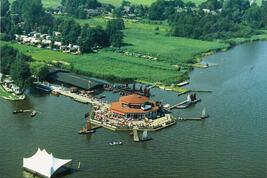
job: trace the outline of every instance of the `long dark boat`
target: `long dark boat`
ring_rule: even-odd
[[[23,110],[16,110],[12,112],[14,113],[12,114],[17,114],[22,113],[25,111]]]
[[[45,82],[34,82],[35,85],[37,89],[41,90],[47,93],[50,93],[52,90],[49,83]]]

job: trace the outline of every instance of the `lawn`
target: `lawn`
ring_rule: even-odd
[[[54,8],[60,6],[60,4],[61,0],[42,0],[43,7],[48,8]],[[9,0],[10,4],[11,3],[16,0]]]
[[[16,96],[12,95],[13,94],[6,92],[8,91],[5,91],[3,87],[0,85],[0,98],[8,99],[11,100],[15,100],[20,99]]]
[[[153,83],[159,81],[168,84],[176,82],[181,79],[182,73],[177,71],[177,69],[171,65],[163,62],[151,61],[133,57],[123,55],[123,54],[111,52],[112,51],[103,50],[98,53],[94,54],[88,54],[76,56],[39,48],[1,41],[1,45],[5,44],[9,44],[24,53],[30,55],[37,61],[51,62],[56,60],[59,61],[64,61],[72,64],[75,70],[78,72],[101,78],[110,79],[117,79],[118,81],[127,80],[140,80]]]
[[[125,20],[125,24],[126,28],[124,31],[125,36],[124,39],[125,46],[121,49],[131,52],[139,53],[156,57],[160,60],[172,64],[177,64],[187,62],[192,59],[199,54],[213,50],[227,48],[228,44],[216,41],[204,41],[186,38],[180,38],[167,35],[170,29],[167,24],[150,24],[146,23],[136,22],[132,20]],[[75,19],[81,24],[87,23],[92,26],[96,26],[99,25],[105,27],[107,19],[100,17],[95,18],[87,19]],[[158,27],[158,31],[154,30]]]

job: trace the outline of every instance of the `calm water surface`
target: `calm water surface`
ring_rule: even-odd
[[[0,99],[0,178],[33,177],[22,170],[22,158],[30,156],[35,153],[38,147],[46,149],[57,157],[73,159],[72,167],[77,168],[79,160],[82,167],[65,178],[86,177],[177,177],[218,178],[222,177],[259,178],[267,178],[267,42],[257,42],[239,46],[227,51],[208,57],[203,61],[218,65],[205,69],[196,69],[191,74],[191,84],[187,87],[198,90],[211,90],[213,93],[202,93],[198,94],[202,102],[187,110],[174,110],[174,116],[196,116],[200,115],[202,108],[206,107],[211,117],[203,121],[197,122],[191,121],[179,122],[174,126],[156,133],[150,133],[154,140],[146,143],[133,143],[127,133],[112,132],[107,130],[101,129],[91,136],[81,136],[76,133],[84,124],[83,116],[91,107],[77,103],[66,97],[57,97],[35,93],[31,93],[27,100],[22,102],[11,102]],[[162,91],[154,88],[151,92],[156,95],[153,99],[172,104],[184,100],[186,96],[179,96],[175,93]],[[12,110],[19,108],[34,109],[40,112],[35,118],[30,118],[29,114],[11,115]],[[119,140],[124,142],[124,146],[110,147],[108,141]],[[117,95],[110,95],[106,98],[110,101],[118,99]]]

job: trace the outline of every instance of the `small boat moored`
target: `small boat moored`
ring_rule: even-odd
[[[15,110],[14,109],[13,114],[17,114],[22,113],[25,111],[21,109],[19,110]]]
[[[30,115],[32,117],[36,116],[37,115],[37,111],[32,111]]]
[[[109,142],[109,145],[113,146],[114,145],[123,145],[123,142],[119,141],[112,141],[114,142]]]
[[[85,128],[84,128],[79,131],[77,132],[80,134],[86,134],[95,133],[95,129],[89,130],[88,130]]]
[[[147,130],[144,130],[143,135],[142,133],[142,138],[139,140],[143,142],[144,141],[149,141],[153,139],[150,137],[148,137]]]
[[[206,108],[203,108],[201,116],[201,119],[204,119],[209,117],[208,113],[207,115],[206,112]]]

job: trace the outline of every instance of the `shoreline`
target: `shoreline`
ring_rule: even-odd
[[[219,52],[222,52],[227,51],[239,45],[246,43],[258,41],[266,41],[267,39],[267,32],[260,35],[255,35],[249,38],[237,38],[221,41],[229,45],[226,47],[210,50],[197,54],[190,59],[195,61],[195,62],[191,64],[190,63],[180,64],[189,68],[187,73],[183,76],[179,78],[178,76],[177,80],[178,81],[172,84],[167,84],[155,82],[152,82],[146,81],[142,79],[126,78],[122,78],[113,76],[112,78],[109,76],[101,75],[85,72],[80,71],[76,69],[70,70],[71,71],[80,74],[88,76],[92,76],[94,77],[103,79],[112,82],[124,83],[127,82],[137,82],[143,84],[148,84],[154,86],[155,86],[161,89],[166,90],[177,92],[180,94],[185,92],[189,92],[189,90],[185,88],[176,86],[177,83],[182,82],[189,79],[190,72],[195,68],[201,68],[205,69],[212,66],[208,66],[204,64],[201,64],[201,61],[203,61],[203,58],[209,56],[213,55]],[[67,66],[62,66],[67,68],[69,67]],[[179,64],[176,65],[179,66]],[[8,42],[11,43],[13,42]]]
[[[201,68],[205,69],[210,67],[212,66],[205,66],[199,63],[202,61],[203,61],[203,57],[207,57],[213,55],[217,54],[215,53],[223,52],[227,51],[239,45],[241,45],[247,43],[261,41],[267,41],[267,33],[263,34],[263,37],[260,35],[253,36],[249,38],[240,38],[230,39],[229,41],[225,41],[230,45],[226,48],[222,48],[211,50],[198,54],[193,57],[193,59],[199,60],[198,62],[191,64],[187,64],[194,68],[189,72],[189,73],[195,68]],[[137,80],[137,82],[147,84],[151,84],[149,85],[155,86],[163,90],[178,92],[178,95],[186,94],[186,93],[190,92],[190,89],[188,89],[181,87],[173,87],[170,85],[162,84],[161,83],[159,87],[157,83],[153,83],[140,80]],[[231,45],[230,42],[233,41],[236,43]],[[188,73],[188,77],[189,79],[189,75]],[[235,40],[237,41],[234,41]],[[241,41],[238,41],[239,40]],[[201,66],[198,66],[199,65]]]
[[[22,97],[15,95],[6,91],[2,86],[2,84],[0,84],[0,90],[1,90],[0,94],[0,98],[11,101],[20,101],[25,99],[26,97],[25,95],[21,95]],[[8,96],[5,96],[6,95]]]

